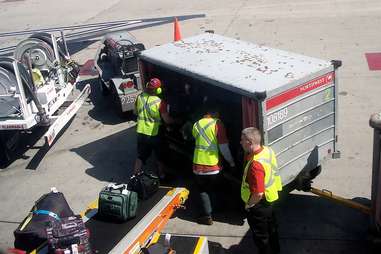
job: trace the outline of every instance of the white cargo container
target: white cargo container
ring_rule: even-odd
[[[179,99],[183,104],[187,101],[185,96],[190,96],[189,104],[193,103],[203,96],[215,99],[221,107],[222,118],[227,128],[231,148],[234,152],[239,150],[239,139],[242,128],[250,126],[258,127],[262,131],[264,144],[272,147],[277,155],[279,167],[284,184],[288,184],[303,172],[310,176],[311,170],[319,169],[323,159],[330,157],[338,157],[337,138],[337,68],[341,65],[341,61],[327,61],[271,48],[210,33],[206,33],[178,41],[155,47],[141,52],[139,56],[143,82],[152,77],[158,77],[163,80],[166,98],[171,108],[177,90],[184,95]],[[187,84],[197,92],[187,94],[187,88],[182,89],[182,84]],[[194,113],[196,107],[188,104],[189,112]],[[233,152],[237,160],[242,159],[242,154]],[[196,103],[197,108],[201,103]],[[179,145],[182,140],[177,140]]]

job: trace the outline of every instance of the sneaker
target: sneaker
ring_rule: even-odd
[[[213,224],[213,220],[211,216],[204,216],[197,218],[197,222],[198,224],[211,225]]]

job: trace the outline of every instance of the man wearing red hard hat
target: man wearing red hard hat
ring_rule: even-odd
[[[147,83],[144,90],[137,98],[136,102],[137,126],[137,157],[135,162],[134,171],[135,174],[143,171],[142,167],[150,156],[153,150],[155,153],[157,158],[158,174],[160,178],[164,178],[164,166],[161,160],[161,151],[163,151],[160,146],[159,128],[163,121],[168,124],[175,122],[169,115],[167,108],[167,103],[157,96],[162,93],[162,82],[157,78],[151,78]]]

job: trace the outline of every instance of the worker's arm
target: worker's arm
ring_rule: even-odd
[[[139,94],[136,99],[134,104],[133,113],[134,115],[138,115],[137,106],[138,100],[141,95],[142,94]]]
[[[176,122],[175,119],[174,119],[170,116],[168,112],[163,112],[162,111],[161,116],[163,120],[166,124],[172,124]]]
[[[226,161],[229,163],[230,167],[235,167],[235,163],[233,158],[228,144],[219,144],[219,148],[221,153]]]
[[[246,209],[248,209],[256,205],[263,197],[263,193],[251,193],[249,201],[246,203],[245,208]]]
[[[253,161],[250,166],[246,180],[248,181],[251,194],[249,200],[245,205],[245,208],[248,209],[256,205],[263,198],[263,194],[265,190],[264,181],[265,176],[265,172],[263,167],[262,164],[256,161]]]
[[[226,133],[226,130],[224,126],[221,121],[218,121],[216,125],[217,138],[218,142],[219,149],[221,153],[225,160],[229,163],[230,167],[235,167],[235,163],[230,150]]]
[[[161,117],[166,124],[172,124],[177,123],[180,121],[177,119],[175,119],[170,116],[168,112],[168,105],[163,99],[160,104],[160,108],[159,109]]]

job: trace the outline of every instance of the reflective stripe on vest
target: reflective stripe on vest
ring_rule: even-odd
[[[153,96],[143,93],[138,96],[137,101],[137,111],[138,115],[137,120],[137,132],[143,134],[150,136],[157,136],[158,132],[161,121],[159,109],[161,100],[158,96]]]
[[[209,118],[203,118],[194,124],[193,128],[192,133],[196,141],[195,146],[193,161],[193,163],[201,165],[207,165],[212,166],[218,164],[218,148],[217,135],[215,131],[216,127],[217,119]]]
[[[249,185],[246,181],[249,166],[250,166],[253,161],[257,161],[261,163],[264,169],[265,173],[265,197],[268,202],[272,202],[278,200],[278,193],[279,189],[276,182],[279,180],[281,186],[281,180],[279,175],[276,176],[275,173],[277,165],[276,164],[276,160],[274,152],[269,148],[264,146],[262,151],[258,154],[253,156],[253,157],[246,165],[244,171],[241,187],[241,197],[244,202],[247,203],[250,197],[250,192]]]
[[[281,179],[277,165],[277,163],[274,151],[269,147],[264,147],[264,149],[268,149],[269,159],[263,158],[262,158],[257,161],[271,164],[271,166],[273,173],[271,176],[268,186],[272,185],[274,183],[274,181],[278,191],[281,191],[282,189],[282,184]]]

